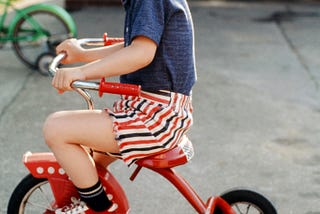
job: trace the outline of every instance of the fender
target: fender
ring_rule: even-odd
[[[9,25],[8,35],[13,37],[13,31],[18,21],[29,13],[35,11],[46,11],[51,12],[62,18],[65,22],[72,33],[72,37],[77,37],[77,29],[74,21],[70,14],[64,9],[61,7],[57,5],[41,4],[36,4],[29,6],[18,11],[14,18],[12,20]]]
[[[23,160],[22,160],[24,164],[32,175],[36,178],[44,178],[48,179],[51,178],[68,179],[68,177],[64,170],[61,168],[53,154],[48,152],[44,153],[34,153],[28,152],[23,155]]]

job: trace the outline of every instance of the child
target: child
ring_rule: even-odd
[[[49,116],[46,121],[43,129],[45,140],[59,162],[78,189],[81,199],[86,205],[83,209],[90,213],[94,212],[105,213],[112,212],[117,209],[108,198],[99,180],[93,159],[86,151],[82,146],[90,147],[95,150],[107,152],[111,157],[104,158],[96,152],[94,156],[94,160],[106,166],[117,158],[121,159],[129,166],[139,159],[165,151],[177,145],[192,124],[191,90],[196,80],[194,52],[193,24],[190,12],[186,0],[121,0],[126,12],[124,35],[125,42],[111,46],[91,49],[84,49],[80,47],[75,39],[66,40],[57,47],[57,53],[66,52],[67,56],[63,63],[68,64],[78,62],[85,62],[85,65],[76,67],[59,69],[52,81],[52,85],[61,93],[72,89],[70,85],[74,80],[90,80],[105,77],[120,76],[120,82],[141,85],[142,92],[140,97],[124,96],[114,103],[114,110],[85,110],[57,112]],[[66,213],[67,209],[60,209],[55,213]],[[78,206],[67,211],[71,211],[81,210]]]

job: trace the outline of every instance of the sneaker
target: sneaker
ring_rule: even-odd
[[[111,213],[117,210],[118,206],[117,204],[113,203],[109,209],[103,212],[96,212],[90,209],[86,206],[85,202],[81,201],[81,200],[74,197],[71,197],[71,202],[72,202],[69,206],[65,206],[56,210],[55,209],[55,214],[104,214]]]
[[[81,200],[74,197],[71,197],[71,204],[67,206],[65,206],[56,210],[55,213],[56,214],[85,214],[88,209],[89,211],[89,209],[84,202],[80,201]]]

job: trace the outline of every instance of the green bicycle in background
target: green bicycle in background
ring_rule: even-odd
[[[3,45],[7,42],[12,42],[12,46],[16,54],[21,61],[29,67],[33,69],[37,69],[41,74],[46,75],[48,74],[48,66],[55,55],[55,47],[62,41],[68,38],[75,37],[77,36],[77,31],[75,23],[73,19],[67,11],[56,5],[40,3],[29,6],[19,9],[12,4],[12,0],[0,0],[0,5],[3,5],[3,12],[0,16],[0,45]],[[6,20],[8,16],[10,7],[15,13],[11,21],[7,24]]]

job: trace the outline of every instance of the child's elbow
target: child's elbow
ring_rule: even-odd
[[[141,57],[144,64],[144,66],[148,66],[153,60],[155,56],[155,51],[143,51]]]
[[[139,37],[135,39],[134,43],[136,55],[140,59],[138,59],[141,65],[141,67],[144,67],[148,65],[152,62],[154,58],[156,53],[157,47],[156,43],[152,40],[145,37]]]

